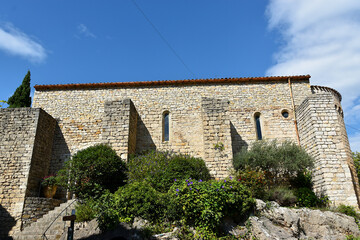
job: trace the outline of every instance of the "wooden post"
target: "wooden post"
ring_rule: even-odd
[[[63,221],[71,221],[70,227],[68,227],[68,235],[67,240],[73,240],[74,228],[74,222],[76,219],[75,211],[73,208],[72,213],[73,214],[69,216],[65,216],[63,217]]]

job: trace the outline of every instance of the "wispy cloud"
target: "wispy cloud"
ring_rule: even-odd
[[[34,62],[40,62],[45,59],[47,55],[44,47],[29,36],[9,23],[5,23],[7,24],[0,25],[0,50],[4,51],[13,55],[20,56]]]
[[[96,35],[91,32],[87,27],[87,26],[83,24],[79,24],[77,27],[78,31],[78,33],[86,37],[96,38]]]
[[[322,85],[332,87],[336,89],[342,94],[343,98],[342,104],[345,111],[345,120],[347,124],[356,126],[360,121],[360,110],[358,106],[360,103],[360,0],[355,0],[271,0],[267,9],[267,14],[269,18],[269,29],[279,31],[281,38],[283,44],[275,55],[275,64],[267,70],[267,75],[282,75],[309,74],[312,76],[311,81],[313,85]],[[360,132],[350,130],[350,141],[353,150],[360,151]]]

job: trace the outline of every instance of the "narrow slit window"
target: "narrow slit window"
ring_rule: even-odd
[[[260,113],[256,113],[258,114],[255,114],[255,120],[256,128],[257,138],[258,140],[262,140],[261,124],[260,121]]]
[[[165,112],[163,115],[163,141],[169,141],[169,112]]]

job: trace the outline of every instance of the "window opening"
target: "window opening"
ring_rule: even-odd
[[[169,112],[165,112],[163,115],[163,141],[169,141]]]
[[[256,113],[255,116],[255,120],[256,128],[257,138],[258,140],[262,140],[261,124],[260,121],[260,113]]]
[[[284,118],[288,118],[289,116],[289,112],[286,110],[285,109],[282,113],[282,115]]]

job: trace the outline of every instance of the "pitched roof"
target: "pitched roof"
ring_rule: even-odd
[[[297,76],[281,76],[259,77],[235,78],[219,78],[199,79],[177,80],[148,81],[128,82],[121,82],[99,83],[90,83],[70,84],[48,85],[35,85],[34,87],[37,91],[56,90],[62,90],[85,89],[110,88],[123,88],[144,87],[163,86],[196,85],[221,84],[238,83],[244,82],[269,81],[287,81],[290,77],[291,81],[296,81],[309,80],[310,75],[299,75]]]

